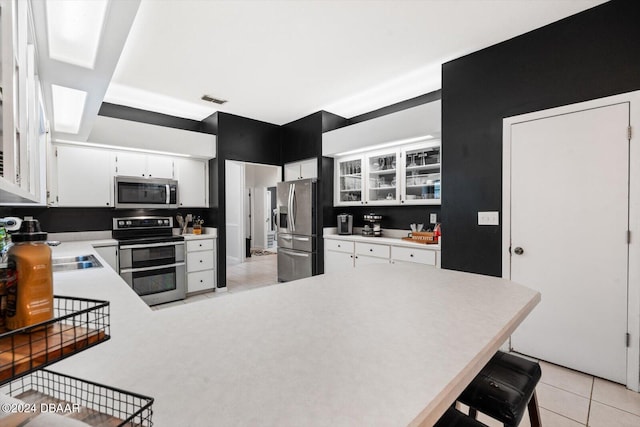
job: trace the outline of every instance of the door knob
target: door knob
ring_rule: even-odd
[[[517,255],[522,255],[524,251],[523,248],[519,247],[517,247],[514,249],[514,253]]]

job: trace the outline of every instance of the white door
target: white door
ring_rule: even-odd
[[[126,176],[147,177],[147,156],[144,154],[132,152],[116,152],[116,162],[115,164],[116,168],[115,175]]]
[[[513,334],[511,344],[515,351],[621,383],[626,383],[626,361],[628,245],[626,239],[629,221],[629,145],[626,133],[629,122],[629,103],[621,103],[511,125],[511,219],[511,280],[542,292],[542,301]]]
[[[350,253],[331,251],[325,251],[324,269],[325,273],[331,273],[351,269],[353,269],[354,265],[354,255]]]
[[[225,212],[226,218],[225,222],[226,230],[226,258],[227,266],[244,262],[245,257],[244,254],[245,247],[244,232],[245,227],[244,214],[244,164],[238,162],[225,160]]]
[[[178,182],[178,194],[179,206],[184,207],[208,207],[208,186],[207,161],[197,159],[175,158],[175,166],[176,178]]]
[[[147,177],[174,179],[174,169],[173,158],[166,156],[159,156],[147,155]]]

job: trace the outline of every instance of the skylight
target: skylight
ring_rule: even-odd
[[[108,0],[49,0],[46,2],[47,32],[50,58],[90,69],[94,68],[108,4]]]

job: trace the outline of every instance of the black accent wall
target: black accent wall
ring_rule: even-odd
[[[333,159],[326,157],[322,157],[322,133],[336,128],[347,123],[347,119],[325,111],[321,111],[281,126],[282,142],[282,164],[317,157],[318,161],[317,167],[319,180],[317,189],[319,206],[316,218],[316,229],[320,237],[332,205],[333,195]],[[318,274],[324,273],[324,245],[323,239],[318,237],[316,248],[318,256],[316,262]]]
[[[162,126],[205,133],[212,133],[202,129],[202,122],[195,120],[187,119],[150,111],[109,103],[102,103],[98,114],[102,116],[121,119]]]
[[[216,185],[217,193],[212,193],[211,206],[217,206],[218,242],[218,266],[217,275],[218,287],[226,286],[226,230],[224,225],[226,221],[225,202],[225,160],[231,160],[281,166],[281,147],[280,126],[226,113],[218,112],[203,121],[205,126],[215,126],[217,130],[217,157],[210,162],[210,181]]]
[[[497,276],[501,276],[501,226],[477,226],[477,211],[500,211],[502,204],[502,118],[632,91],[640,89],[640,1],[614,0],[544,27],[447,63],[442,67],[442,150],[444,162],[442,186],[443,196],[443,228],[442,267],[451,269]],[[545,224],[539,224],[542,232]]]

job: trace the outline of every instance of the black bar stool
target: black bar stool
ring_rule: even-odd
[[[526,408],[528,407],[531,427],[541,427],[540,417],[535,388],[541,377],[541,369],[539,364],[514,355],[502,352],[497,352],[459,397],[458,401],[470,407],[469,415],[476,419],[477,411],[481,412],[503,423],[505,427],[517,427],[522,419]]]
[[[484,424],[480,422],[475,419],[468,416],[452,407],[451,406],[443,415],[433,427],[489,427]]]

